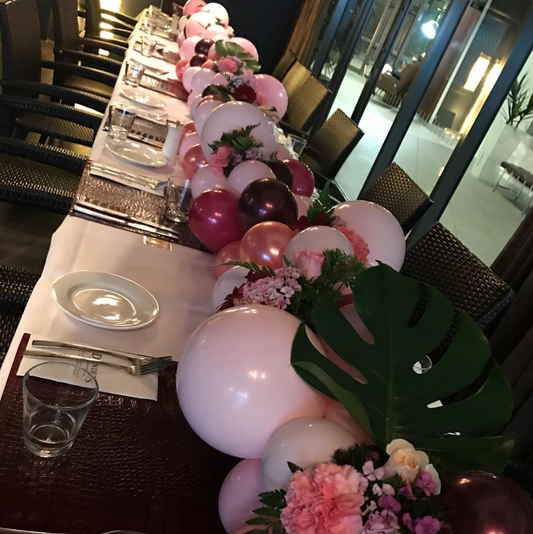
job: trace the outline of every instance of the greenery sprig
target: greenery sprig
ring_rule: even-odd
[[[211,149],[215,152],[222,146],[227,146],[232,148],[239,153],[243,154],[248,150],[261,148],[263,145],[253,137],[251,135],[252,130],[258,126],[258,124],[254,125],[250,125],[243,128],[232,130],[234,131],[223,133],[220,140],[209,145]]]

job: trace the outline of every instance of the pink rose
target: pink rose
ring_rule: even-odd
[[[299,271],[303,273],[306,278],[311,279],[317,278],[321,275],[324,263],[324,254],[308,250],[304,250],[296,254],[294,258],[294,265]]]
[[[220,71],[230,73],[232,74],[238,71],[238,66],[236,62],[232,59],[227,57],[223,58],[222,58],[218,61],[217,65]]]
[[[341,225],[333,227],[340,232],[347,237],[351,244],[354,250],[354,256],[363,264],[367,265],[369,252],[369,248],[367,242],[358,234],[353,230],[347,226]]]
[[[217,176],[222,176],[225,168],[228,164],[228,158],[235,152],[229,147],[225,146],[221,146],[217,151],[211,158],[209,165],[212,172]]]
[[[257,91],[257,101],[260,106],[264,106],[268,105],[268,100],[265,94],[266,93],[260,92],[262,91]]]

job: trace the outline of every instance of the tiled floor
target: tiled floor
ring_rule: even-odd
[[[463,179],[440,221],[483,261],[490,265],[524,218],[521,209],[510,200],[510,196],[502,189],[493,192],[493,186],[468,173]],[[429,195],[452,153],[457,141],[439,129],[431,126],[417,117],[411,126],[395,160]],[[376,96],[371,99],[360,124],[365,134],[338,174],[338,180],[350,198],[356,199],[396,116],[396,110],[382,103],[380,96]],[[363,87],[363,78],[349,70],[331,111],[341,108],[347,115],[351,114]]]

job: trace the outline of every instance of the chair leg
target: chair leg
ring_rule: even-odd
[[[494,192],[499,186],[504,175],[504,171],[500,166],[499,173],[499,177],[493,189]]]
[[[522,186],[519,191],[515,198],[516,201],[521,195],[523,191],[526,184],[525,185],[525,180],[522,184]]]

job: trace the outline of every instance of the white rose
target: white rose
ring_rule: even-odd
[[[430,473],[434,483],[435,483],[435,489],[433,493],[435,495],[439,495],[441,491],[441,481],[438,473],[433,465],[434,464],[428,464],[424,470],[426,472]]]
[[[385,475],[388,478],[398,474],[405,483],[413,483],[421,471],[425,470],[429,463],[429,459],[426,453],[415,449],[413,445],[407,441],[402,439],[395,439],[386,447],[386,451],[389,456],[389,459],[384,466],[385,470]]]

